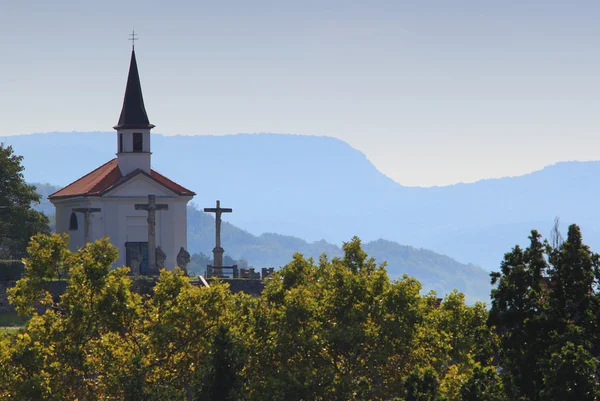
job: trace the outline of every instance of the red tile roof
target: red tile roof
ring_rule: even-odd
[[[84,196],[100,196],[128,181],[139,174],[144,175],[180,196],[193,196],[195,193],[172,181],[154,170],[151,170],[150,174],[138,169],[125,176],[122,175],[116,159],[113,159],[72,183],[49,196],[50,199]]]

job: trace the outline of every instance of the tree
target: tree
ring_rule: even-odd
[[[590,351],[590,343],[586,346],[580,345],[576,345],[571,342],[568,342],[555,352],[553,352],[548,362],[547,373],[544,379],[544,387],[541,392],[542,400],[547,401],[577,400],[586,401],[597,401],[600,397],[600,384],[598,376],[598,370],[600,363],[597,357],[593,356]]]
[[[600,376],[600,358],[598,320],[600,313],[600,295],[596,292],[600,281],[600,256],[594,253],[584,244],[579,227],[573,224],[569,227],[566,241],[562,240],[556,223],[550,242],[541,243],[541,235],[532,230],[530,246],[525,251],[516,246],[512,252],[506,254],[501,266],[502,271],[492,274],[492,284],[499,284],[492,292],[492,306],[489,323],[495,327],[501,339],[499,363],[503,371],[506,392],[512,394],[516,399],[537,400],[555,400],[572,399],[596,401],[600,395],[598,380]]]
[[[437,401],[439,394],[439,381],[437,373],[431,368],[427,368],[422,371],[416,370],[409,375],[405,382],[406,395],[404,401]]]
[[[504,401],[507,399],[503,389],[500,377],[492,367],[485,367],[477,366],[473,371],[472,375],[464,384],[461,389],[461,401]]]
[[[242,341],[238,328],[247,309],[248,296],[231,294],[224,285],[212,283],[210,288],[193,287],[181,270],[167,271],[163,269],[151,295],[143,297],[131,291],[132,283],[128,268],[111,268],[117,257],[117,249],[104,238],[73,253],[67,249],[68,236],[54,235],[35,235],[28,249],[29,257],[26,261],[25,275],[10,292],[10,298],[19,313],[33,315],[23,332],[9,339],[0,337],[0,399],[37,400],[77,399],[82,400],[113,399],[142,400],[182,400],[200,399],[205,383],[217,383],[230,361],[242,361],[232,369],[238,374],[244,361],[236,353]],[[62,270],[69,277],[63,294],[55,298],[45,287]],[[236,391],[235,378],[229,374],[230,393]],[[213,358],[207,357],[216,350],[218,355]],[[224,331],[218,327],[230,328]]]
[[[596,291],[600,282],[600,256],[590,251],[589,247],[583,243],[582,235],[578,226],[572,225],[568,229],[567,240],[557,248],[548,247],[550,266],[548,270],[549,279],[547,318],[551,341],[548,351],[549,355],[545,363],[544,389],[541,399],[548,400],[573,399],[595,401],[600,397],[600,350],[597,345],[600,338],[598,331],[598,318],[600,314],[600,296]]]
[[[134,292],[128,268],[112,268],[118,253],[106,238],[71,253],[67,248],[67,235],[35,235],[28,249],[24,276],[10,292],[10,298],[19,313],[33,316],[23,331],[12,337],[0,335],[0,399],[37,400],[73,399],[182,400],[340,400],[393,399],[435,401],[458,401],[464,398],[499,401],[502,390],[493,364],[497,341],[487,326],[485,305],[466,306],[463,295],[454,291],[440,303],[435,293],[421,295],[419,281],[406,277],[390,282],[384,267],[365,254],[357,237],[344,244],[344,257],[329,259],[324,255],[316,262],[297,253],[292,261],[266,281],[264,292],[257,298],[229,292],[228,286],[215,279],[208,288],[193,286],[180,269],[162,270],[152,290],[142,295]],[[562,350],[577,370],[572,379],[580,386],[597,365],[589,364],[589,348],[582,351]],[[67,277],[66,288],[61,295],[47,291],[55,276]],[[548,385],[561,385],[561,376],[546,375]]]
[[[245,371],[253,373],[246,377],[246,389],[250,399],[271,400],[330,400],[390,399],[406,395],[407,399],[438,399],[459,400],[460,380],[467,379],[476,363],[490,364],[494,349],[493,337],[486,325],[487,311],[482,303],[470,308],[464,304],[464,296],[456,292],[449,295],[439,308],[436,294],[420,295],[421,287],[417,281],[406,276],[400,280],[390,282],[383,264],[379,265],[362,250],[360,240],[356,237],[343,245],[344,257],[329,260],[323,255],[317,263],[296,253],[293,261],[276,273],[251,311],[250,322],[252,327],[249,348],[249,361]]]
[[[25,183],[22,172],[24,168],[21,164],[23,157],[15,155],[11,146],[5,146],[0,142],[0,259],[20,259],[26,255],[25,251],[30,238],[37,233],[49,233],[48,219],[44,214],[35,210],[31,206],[32,202],[40,202],[40,197],[35,191],[35,187]]]
[[[520,395],[530,400],[537,400],[543,380],[543,375],[537,364],[547,351],[548,339],[546,332],[546,320],[544,314],[548,300],[546,289],[545,273],[548,267],[546,260],[546,248],[541,240],[541,235],[533,229],[530,236],[530,246],[524,250],[518,246],[506,254],[501,264],[501,272],[492,273],[492,285],[498,284],[492,291],[492,306],[489,317],[490,326],[494,327],[501,339],[500,364],[510,376]]]

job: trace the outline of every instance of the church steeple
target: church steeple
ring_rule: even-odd
[[[145,108],[135,54],[135,50],[132,49],[131,59],[128,77],[122,109],[118,123],[113,129],[150,129],[155,127],[150,123]]]
[[[138,169],[139,169],[149,174],[151,170],[151,153],[150,142],[151,138],[150,131],[155,126],[150,123],[145,109],[135,54],[135,50],[132,49],[131,60],[123,105],[118,124],[113,128],[117,130],[117,156],[119,169],[124,176]]]

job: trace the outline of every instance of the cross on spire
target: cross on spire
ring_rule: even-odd
[[[136,34],[134,29],[132,29],[132,33],[130,34],[129,35],[129,39],[127,39],[132,41],[132,49],[136,48],[135,47],[135,40],[139,40],[138,35]]]

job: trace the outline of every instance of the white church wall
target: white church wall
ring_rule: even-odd
[[[90,197],[87,202],[82,203],[82,207],[97,208],[101,209],[100,212],[95,212],[90,215],[89,224],[89,241],[92,242],[105,236],[104,217],[106,213],[105,207],[100,197]],[[84,216],[80,212],[79,216],[82,222]],[[82,230],[82,235],[84,236],[83,228],[84,227],[80,226]]]
[[[111,242],[119,248],[119,258],[115,266],[126,265],[125,242],[148,242],[147,212],[143,210],[135,210],[135,204],[147,204],[147,195],[143,197],[124,197],[104,198],[104,207],[107,212],[104,216],[105,235],[110,237]],[[176,257],[181,246],[187,249],[186,234],[186,204],[189,199],[157,197],[156,204],[168,204],[168,210],[162,210],[156,211],[156,245],[161,247],[166,254],[165,267],[172,269],[176,264]],[[182,236],[181,231],[184,231]]]
[[[74,199],[66,199],[56,204],[56,212],[55,216],[56,220],[56,233],[65,233],[69,235],[69,248],[71,251],[75,251],[84,245],[84,217],[82,213],[75,213],[78,225],[78,230],[70,230],[71,215],[73,211],[72,208],[86,207],[86,204],[82,198],[76,198]]]
[[[166,197],[170,198],[176,196],[175,194],[156,182],[150,178],[142,174],[138,174],[125,183],[106,194],[105,197],[115,198],[118,197],[128,197],[126,198],[137,197],[144,198],[147,203],[147,196],[151,194],[155,195],[158,203],[160,197]]]
[[[162,194],[158,195],[157,190],[166,191],[159,185],[145,177],[141,180],[133,179],[107,196],[100,198],[80,198],[55,202],[56,210],[56,230],[60,233],[67,232],[70,236],[69,250],[75,251],[84,245],[84,217],[82,213],[76,213],[78,221],[78,230],[74,231],[69,230],[72,208],[84,207],[101,208],[100,212],[93,213],[90,217],[90,241],[95,241],[105,236],[109,237],[110,242],[119,249],[119,257],[114,266],[124,266],[126,262],[125,246],[126,242],[148,242],[147,212],[142,210],[135,210],[135,204],[147,204],[147,193],[156,193],[156,204],[168,204],[168,210],[162,210],[156,211],[156,245],[161,247],[166,254],[165,267],[172,270],[177,264],[176,258],[181,246],[188,250],[187,237],[187,204],[191,197],[181,197],[177,196],[167,197]],[[143,193],[145,196],[114,196],[119,193]]]

